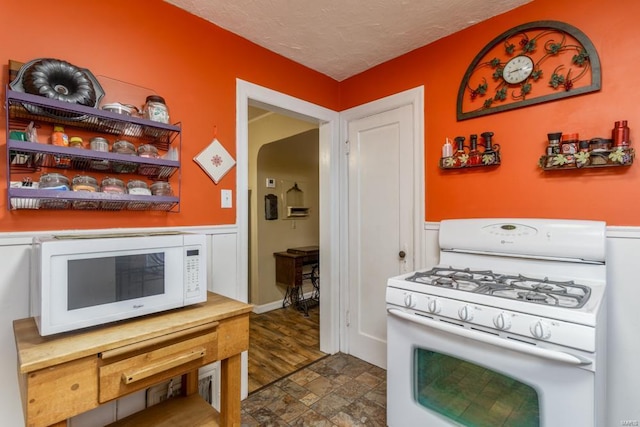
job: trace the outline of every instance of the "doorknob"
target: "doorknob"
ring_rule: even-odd
[[[405,251],[403,251],[401,250],[398,254],[398,256],[402,259],[404,259],[406,255]]]

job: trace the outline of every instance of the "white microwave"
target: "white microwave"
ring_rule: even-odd
[[[175,233],[151,233],[134,235],[48,236],[34,238],[32,264],[30,298],[31,313],[42,336],[94,326],[198,303],[206,301],[207,285],[206,236],[199,234]]]

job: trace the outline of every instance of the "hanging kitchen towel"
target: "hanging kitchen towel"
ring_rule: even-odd
[[[216,185],[236,163],[234,159],[215,137],[209,145],[193,159],[193,160],[207,173]]]

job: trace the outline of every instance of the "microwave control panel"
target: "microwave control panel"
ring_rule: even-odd
[[[197,297],[201,292],[201,261],[200,249],[190,248],[185,248],[185,283],[186,297],[188,298]]]

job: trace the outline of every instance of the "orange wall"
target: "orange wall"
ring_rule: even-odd
[[[420,85],[425,85],[425,143],[426,221],[463,217],[544,217],[598,219],[613,225],[640,225],[640,215],[634,215],[640,204],[639,166],[593,170],[542,172],[537,166],[538,158],[544,153],[547,131],[578,132],[584,138],[609,135],[614,121],[625,119],[630,123],[632,142],[640,132],[639,107],[635,92],[640,85],[640,74],[634,70],[640,59],[636,53],[640,30],[635,17],[640,15],[640,4],[632,0],[618,0],[613,7],[603,0],[575,2],[539,0],[452,35],[340,83],[283,58],[159,0],[94,2],[71,0],[24,2],[0,0],[0,57],[3,61],[0,95],[4,100],[8,59],[25,62],[38,57],[57,57],[101,75],[153,89],[167,99],[173,120],[182,122],[182,199],[179,213],[48,211],[7,211],[4,168],[0,168],[0,231],[206,225],[235,223],[235,209],[220,209],[220,189],[235,189],[235,168],[216,186],[191,159],[210,142],[217,127],[217,137],[235,158],[235,78],[240,78],[332,109],[342,110]],[[458,122],[455,116],[457,90],[463,74],[474,57],[493,37],[519,24],[546,19],[564,21],[582,30],[595,45],[601,59],[603,80],[601,92]],[[442,172],[437,166],[444,138],[483,132],[493,131],[502,153],[502,164],[497,168]],[[0,122],[0,143],[4,141],[6,125],[3,113]],[[7,154],[2,146],[0,158],[4,166]]]
[[[235,189],[235,167],[216,186],[191,159],[211,142],[217,127],[217,137],[235,158],[236,77],[271,88],[334,110],[338,109],[338,82],[275,54],[159,0],[132,1],[128,0],[89,1],[71,0],[31,0],[27,2],[0,0],[0,62],[2,69],[0,96],[4,105],[4,89],[8,83],[7,64],[10,59],[25,62],[36,58],[49,57],[61,59],[91,71],[96,76],[101,75],[151,89],[164,96],[170,109],[172,121],[182,122],[182,193],[180,213],[49,211],[7,211],[6,206],[5,148],[6,122],[3,111],[0,121],[0,171],[0,231],[13,231],[126,227],[154,227],[229,224],[235,223],[236,209],[220,209],[220,189]]]
[[[553,0],[535,0],[529,4],[469,28],[358,75],[341,83],[341,110],[421,85],[425,86],[425,143],[426,221],[438,221],[445,218],[480,217],[538,217],[604,220],[610,225],[640,225],[640,165],[635,164],[628,168],[615,168],[543,172],[537,166],[538,159],[545,152],[547,133],[558,130],[568,133],[578,132],[581,138],[609,137],[615,120],[628,120],[631,131],[631,140],[640,142],[640,104],[637,91],[640,87],[640,57],[637,53],[640,40],[640,3],[633,0],[606,1],[602,0],[589,0],[569,2]],[[568,23],[583,31],[591,40],[598,51],[602,68],[602,88],[599,92],[463,121],[456,122],[456,98],[461,79],[476,54],[496,36],[517,25],[538,20],[556,20]],[[501,145],[502,163],[497,169],[479,169],[459,171],[440,171],[438,164],[445,137],[466,136],[484,131],[494,131],[496,143]]]

